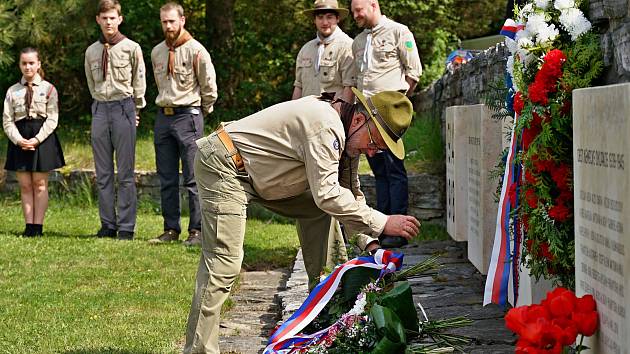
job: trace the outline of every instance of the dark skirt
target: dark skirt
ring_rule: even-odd
[[[5,169],[10,171],[27,172],[47,172],[64,166],[65,162],[61,146],[55,132],[54,132],[33,150],[25,150],[14,144],[9,139]],[[45,119],[23,119],[16,122],[16,126],[22,137],[26,139],[34,138],[40,130],[44,123]]]

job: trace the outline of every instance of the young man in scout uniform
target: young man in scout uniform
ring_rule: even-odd
[[[339,8],[336,0],[315,0],[313,9],[304,10],[303,14],[312,18],[317,30],[316,38],[306,43],[300,50],[296,60],[296,72],[292,100],[311,95],[319,95],[325,92],[334,93],[340,98],[348,102],[353,102],[354,97],[350,88],[356,86],[352,50],[352,39],[342,31],[338,25],[348,14],[348,10],[344,8]],[[332,269],[338,264],[347,260],[345,241],[339,223],[335,220],[332,224],[328,240],[320,239],[328,242],[327,266]]]
[[[348,10],[344,8],[339,8],[336,0],[316,0],[313,9],[305,10],[304,14],[312,17],[317,30],[317,37],[304,45],[299,52],[296,61],[296,74],[292,99],[296,99],[310,95],[319,95],[324,92],[333,92],[348,102],[352,102],[353,96],[351,88],[356,85],[352,52],[352,39],[337,26],[348,14]]]
[[[97,234],[98,237],[117,237],[126,240],[133,239],[136,220],[137,199],[134,175],[135,157],[136,128],[139,122],[139,112],[145,105],[145,91],[146,87],[145,66],[140,46],[120,33],[118,29],[123,20],[120,3],[116,0],[101,0],[98,4],[98,14],[95,19],[102,31],[100,39],[87,48],[85,55],[85,72],[89,89],[93,99],[92,108],[91,140],[95,165],[101,227]],[[115,193],[114,174],[114,153],[116,157],[118,193]]]
[[[410,97],[421,75],[421,64],[414,37],[407,27],[391,20],[382,15],[377,0],[352,0],[351,5],[353,15],[358,25],[365,29],[355,39],[353,43],[353,50],[357,73],[357,88],[366,96],[371,96],[379,92],[390,90],[404,92]],[[408,184],[407,175],[403,161],[404,156],[395,156],[388,150],[367,159],[376,179],[377,209],[387,214],[406,214],[408,206]],[[384,234],[380,239],[382,248],[399,247],[406,244],[406,240],[395,235]]]
[[[190,214],[188,229],[189,236],[184,245],[200,245],[201,218],[199,206],[197,187],[194,176],[193,163],[197,148],[195,141],[203,136],[203,117],[212,112],[217,97],[216,74],[208,51],[184,29],[185,19],[182,5],[170,2],[160,8],[160,17],[165,40],[153,48],[151,56],[155,79],[158,89],[156,103],[159,109],[154,128],[154,139],[157,170],[161,185],[161,203],[164,220],[164,233],[148,242],[160,243],[178,240],[181,231],[180,220],[179,177],[179,161],[181,160],[185,188],[187,189]]]
[[[357,235],[358,246],[368,251],[378,248],[378,243],[368,235],[377,236],[383,233],[400,235],[409,238],[416,236],[421,225],[413,216],[399,215],[386,215],[367,206],[359,185],[358,168],[360,154],[373,155],[380,150],[389,149],[397,156],[404,156],[404,147],[401,137],[411,122],[412,104],[403,94],[394,91],[382,92],[368,99],[355,90],[359,103],[353,104],[332,100],[332,96],[311,96],[275,105],[238,121],[227,123],[209,136],[196,141],[199,149],[195,159],[195,171],[203,204],[202,253],[197,273],[195,293],[189,315],[184,353],[219,353],[218,342],[220,310],[241,267],[246,220],[246,209],[249,202],[256,202],[282,215],[297,219],[297,227],[309,280],[316,281],[325,262],[326,245],[318,240],[326,236],[333,216],[344,224],[352,235]]]

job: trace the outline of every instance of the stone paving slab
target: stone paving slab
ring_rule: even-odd
[[[409,281],[412,287],[414,302],[420,302],[429,316],[435,318],[446,318],[461,315],[467,315],[475,322],[471,326],[453,331],[453,333],[463,334],[472,338],[471,344],[463,348],[465,353],[484,354],[496,354],[513,353],[516,337],[504,327],[504,309],[494,305],[482,306],[485,279],[467,259],[467,242],[449,241],[429,241],[407,246],[402,249],[405,267],[418,263],[434,254],[441,253],[445,254],[439,261],[445,266],[436,274],[427,276]],[[282,320],[286,320],[300,306],[307,296],[307,278],[300,252],[287,283],[287,288],[278,294],[277,299],[282,310]]]

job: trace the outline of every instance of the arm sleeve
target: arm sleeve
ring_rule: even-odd
[[[145,64],[140,46],[138,44],[132,56],[132,76],[133,95],[136,108],[136,113],[146,106],[145,96],[146,88],[146,69]]]
[[[14,112],[11,97],[10,91],[7,91],[4,102],[3,115],[3,128],[7,136],[13,144],[17,145],[18,141],[23,138],[22,137],[17,128],[14,121]]]
[[[200,93],[204,115],[212,112],[214,103],[215,103],[218,97],[218,92],[216,82],[216,74],[210,55],[205,49],[198,52],[195,59],[197,62],[197,79],[200,86]]]
[[[339,61],[340,69],[342,76],[342,85],[345,87],[356,87],[356,71],[352,49],[352,46],[349,44],[343,48],[340,54]]]
[[[47,117],[39,132],[35,137],[40,143],[44,141],[56,128],[58,124],[58,95],[57,91],[54,86],[51,85],[49,89],[50,92],[46,106],[46,111]]]
[[[89,61],[88,60],[88,53],[87,51],[85,52],[84,67],[85,73],[89,91],[92,97],[94,97],[94,87],[95,85],[94,80],[92,76],[92,73]]]
[[[330,129],[325,128],[315,135],[309,138],[303,147],[305,164],[308,181],[316,205],[322,210],[341,221],[346,226],[357,232],[373,235],[380,235],[385,225],[387,216],[367,206],[364,199],[356,199],[351,190],[340,186],[338,171],[340,154],[339,143],[344,140]]]
[[[296,59],[295,68],[295,79],[293,85],[295,87],[303,88],[301,76],[302,68],[300,65],[302,55],[302,51],[300,51]]]
[[[401,31],[398,46],[398,51],[405,76],[409,77],[417,82],[422,74],[422,68],[417,46],[413,35],[407,27],[404,27]]]

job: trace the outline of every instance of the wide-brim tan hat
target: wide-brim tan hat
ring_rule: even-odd
[[[313,9],[308,9],[303,11],[303,15],[312,16],[315,11],[324,10],[329,10],[336,11],[339,15],[339,21],[343,20],[349,14],[349,10],[344,8],[339,8],[337,0],[315,0]]]
[[[404,159],[405,151],[402,137],[412,122],[413,106],[409,99],[402,93],[395,91],[386,91],[380,92],[371,97],[367,98],[353,86],[352,90],[356,97],[366,109],[376,126],[389,149],[398,159]]]

